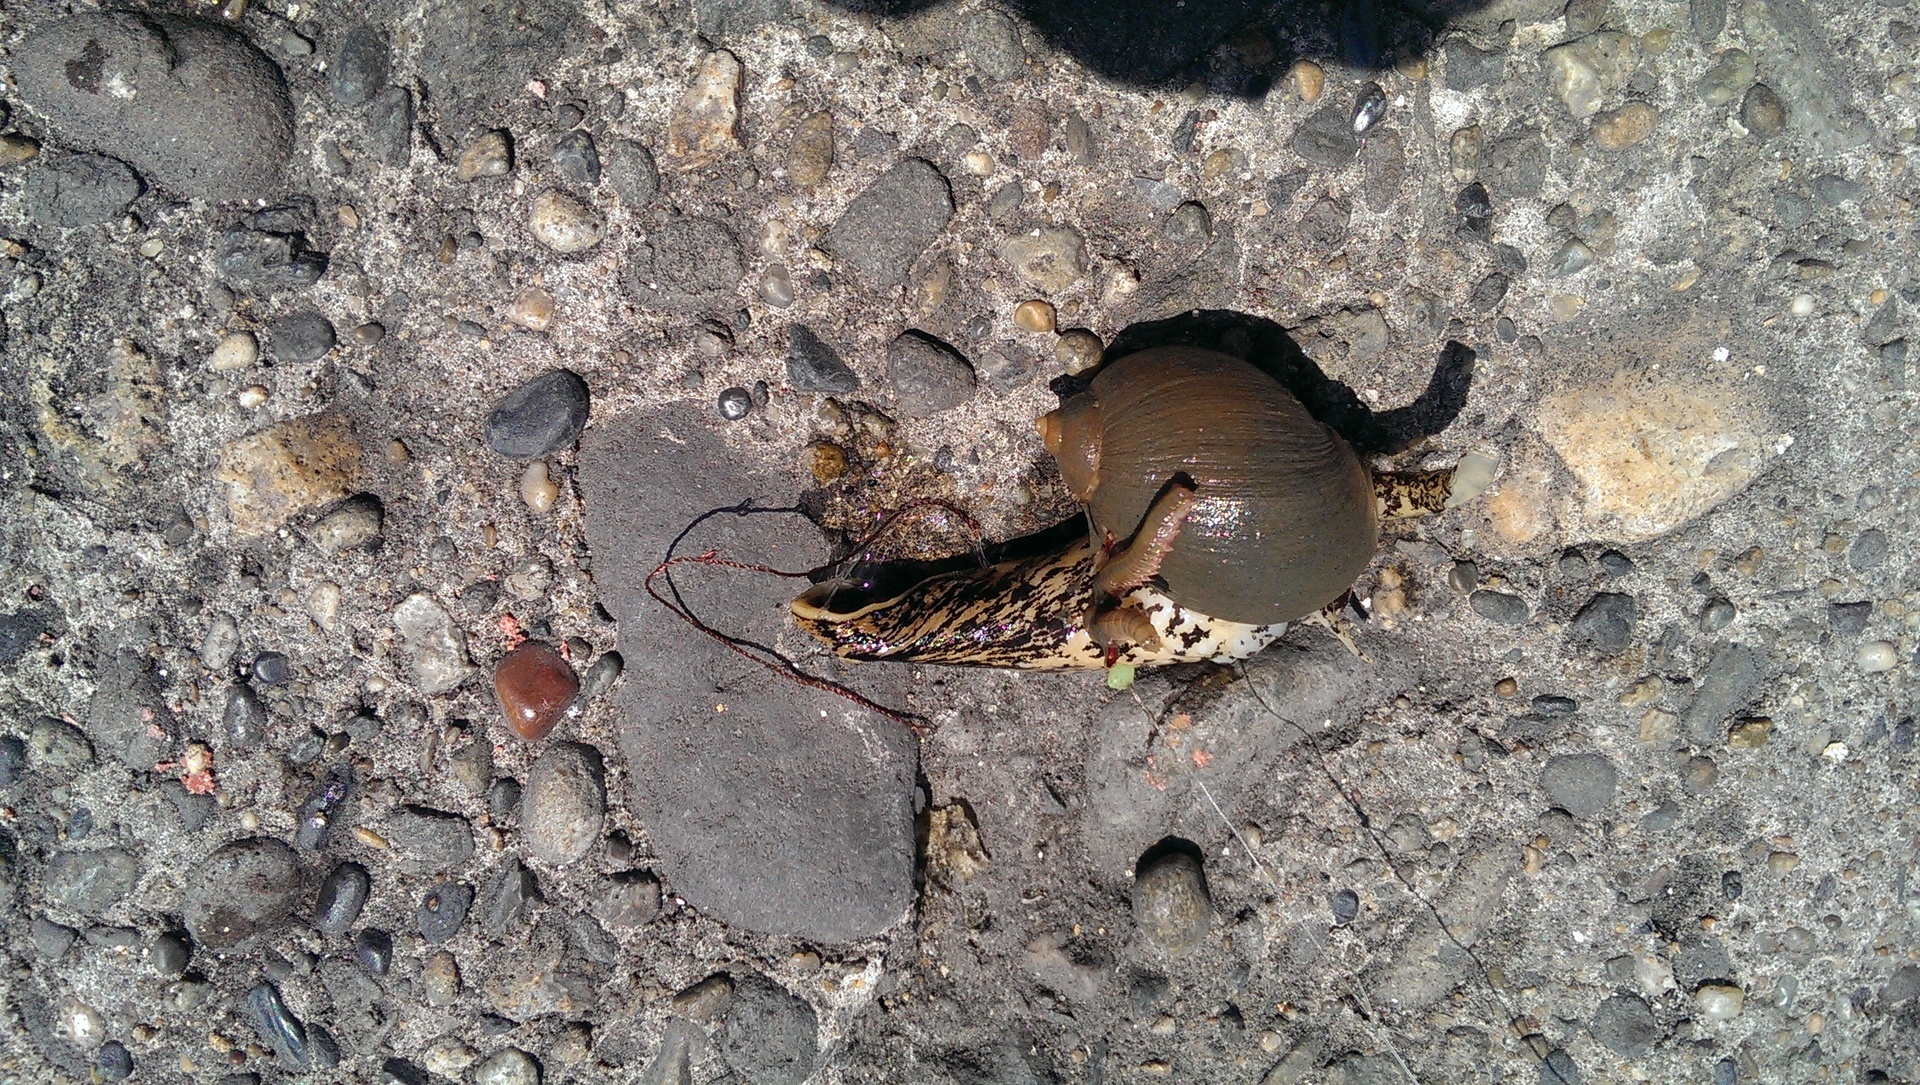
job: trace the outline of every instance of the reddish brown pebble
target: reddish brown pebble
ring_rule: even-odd
[[[570,665],[553,646],[537,642],[527,642],[501,659],[494,672],[495,689],[509,728],[523,740],[538,740],[548,735],[572,706],[579,691],[579,681]]]

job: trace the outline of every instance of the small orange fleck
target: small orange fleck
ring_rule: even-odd
[[[504,614],[498,620],[498,626],[505,640],[505,647],[509,652],[518,647],[526,640],[526,635],[517,619],[512,614]]]
[[[1171,718],[1168,724],[1170,729],[1183,729],[1190,726],[1192,722],[1192,718],[1190,714],[1184,713],[1180,713]]]
[[[1205,768],[1211,761],[1214,756],[1202,749],[1196,749],[1191,753],[1191,758],[1196,767]]]
[[[213,794],[217,786],[212,773],[210,769],[184,775],[181,779],[183,785],[188,792],[199,795]]]

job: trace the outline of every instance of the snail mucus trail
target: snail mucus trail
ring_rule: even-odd
[[[1059,463],[1063,481],[1084,508],[1087,532],[1043,553],[933,575],[907,584],[848,573],[816,584],[791,604],[796,622],[846,660],[893,660],[1051,670],[1235,661],[1255,654],[1283,634],[1289,622],[1315,615],[1342,598],[1376,553],[1381,519],[1430,513],[1473,496],[1457,485],[1454,470],[1408,474],[1373,473],[1338,434],[1314,418],[1284,386],[1260,369],[1228,355],[1192,347],[1158,347],[1130,355],[1104,367],[1086,389],[1037,422],[1044,442]]]

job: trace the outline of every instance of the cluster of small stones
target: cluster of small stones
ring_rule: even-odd
[[[195,19],[82,11],[10,27],[0,137],[0,442],[7,450],[0,537],[0,899],[11,976],[0,1059],[28,1080],[258,1081],[327,1071],[371,1081],[834,1080],[1465,1080],[1490,1068],[1566,1083],[1642,1067],[1655,1080],[1780,1081],[1840,1065],[1870,1081],[1920,1078],[1914,884],[1915,461],[1908,343],[1915,331],[1916,22],[1906,7],[1513,0],[1468,13],[1392,65],[1361,72],[1279,18],[1226,28],[1154,88],[1091,75],[1068,41],[977,1],[882,20],[784,0],[695,0],[674,25],[653,6],[427,0],[385,24],[237,0]],[[1256,661],[1225,694],[1153,678],[1130,696],[998,676],[938,679],[916,806],[924,890],[912,911],[830,943],[804,938],[815,902],[789,901],[788,929],[748,931],[714,919],[766,894],[782,864],[833,866],[844,854],[712,854],[711,898],[682,898],[656,857],[751,797],[683,787],[653,825],[636,818],[610,695],[626,669],[593,572],[660,558],[585,547],[578,440],[630,410],[691,403],[744,463],[804,480],[843,528],[921,495],[964,501],[993,535],[1042,524],[1068,509],[1027,423],[1132,324],[1221,308],[1268,316],[1371,410],[1411,402],[1447,337],[1481,350],[1472,402],[1440,443],[1498,451],[1505,471],[1484,505],[1396,536],[1369,580],[1375,665],[1305,651]],[[778,788],[783,750],[752,750]]]

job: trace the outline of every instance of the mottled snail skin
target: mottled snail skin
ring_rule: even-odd
[[[891,660],[1043,670],[1108,667],[1106,649],[1089,634],[1087,621],[1094,604],[1093,582],[1100,555],[1086,540],[1076,540],[1055,553],[934,576],[885,599],[873,600],[840,580],[818,584],[791,604],[797,624],[848,660]],[[1121,601],[1139,609],[1154,628],[1156,644],[1129,643],[1113,662],[1144,666],[1207,661],[1228,662],[1257,653],[1285,633],[1286,625],[1256,625],[1219,621],[1176,604],[1149,585],[1127,593]]]
[[[1266,373],[1231,356],[1192,347],[1162,347],[1127,356],[1101,370],[1087,389],[1039,422],[1069,490],[1086,506],[1095,544],[1131,538],[1156,497],[1180,476],[1190,479],[1198,499],[1157,570],[1167,596],[1188,608],[1221,619],[1258,625],[1291,621],[1318,610],[1342,595],[1369,563],[1377,547],[1379,518],[1371,473],[1342,438],[1312,417],[1293,395]]]

